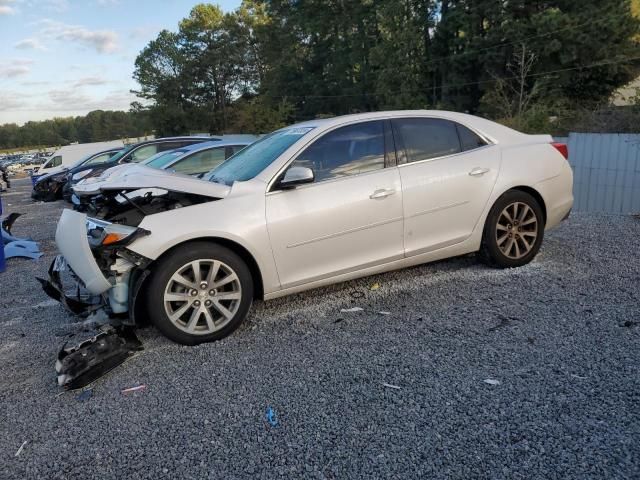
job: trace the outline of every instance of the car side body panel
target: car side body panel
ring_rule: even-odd
[[[341,272],[350,271],[379,263],[383,263],[403,257],[403,229],[402,190],[398,168],[394,166],[364,174],[304,185],[294,190],[277,191],[267,194],[266,199],[268,229],[280,279],[284,288],[326,277],[333,277]]]
[[[417,255],[459,243],[470,237],[489,200],[500,171],[501,153],[500,146],[489,145],[478,149],[449,156],[419,162],[404,164],[399,167],[402,179],[405,225],[405,252],[407,256]],[[474,176],[473,171],[481,169],[484,172]]]
[[[546,230],[557,226],[570,211],[573,204],[572,186],[573,182],[573,174],[568,161],[548,142],[543,143],[508,146],[503,148],[503,157],[501,173],[492,199],[491,206],[499,196],[510,189],[520,187],[529,187],[538,192],[544,201],[544,206],[547,213]]]
[[[138,239],[130,245],[129,249],[152,260],[156,260],[167,251],[181,244],[194,240],[207,240],[224,239],[240,245],[251,254],[261,272],[265,292],[272,292],[281,288],[270,244],[265,218],[265,193],[266,185],[258,181],[254,180],[246,182],[236,182],[226,199],[194,205],[176,210],[172,210],[145,217],[139,227],[150,231],[151,235]],[[168,227],[173,235],[169,236],[164,235]],[[211,183],[212,187],[224,187]]]

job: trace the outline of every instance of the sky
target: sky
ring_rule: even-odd
[[[193,6],[204,1],[190,0],[0,0],[0,124],[11,123],[23,124],[28,121],[82,115],[96,109],[113,110],[128,110],[130,103],[136,99],[129,91],[138,87],[132,76],[136,55],[163,29],[176,30],[180,20],[187,16]],[[224,11],[230,11],[239,6],[241,0],[217,0]]]

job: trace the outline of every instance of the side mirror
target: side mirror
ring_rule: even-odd
[[[288,189],[292,189],[299,185],[310,183],[313,183],[316,178],[312,169],[305,167],[291,167],[286,172],[283,178],[279,183],[278,187],[284,190]]]

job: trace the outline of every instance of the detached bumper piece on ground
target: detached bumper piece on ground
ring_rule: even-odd
[[[100,327],[96,335],[71,347],[65,343],[58,355],[55,367],[59,385],[69,390],[85,387],[121,364],[138,351],[143,350],[143,346],[136,336],[133,327],[128,326],[105,324]],[[75,276],[62,257],[58,255],[49,268],[49,280],[38,278],[46,294],[59,302],[72,314],[97,323],[119,323],[119,319],[105,311],[105,305],[102,296],[92,294],[80,286],[80,282],[76,281],[74,295],[66,293],[60,273],[67,271],[70,275]]]
[[[73,390],[85,387],[123,363],[137,352],[143,350],[143,346],[133,331],[132,327],[115,327],[107,325],[102,327],[98,334],[74,346],[68,347],[66,343],[58,354],[55,369],[57,374],[58,384],[68,390]]]
[[[4,255],[6,259],[20,257],[34,259],[40,258],[43,254],[39,251],[39,247],[37,243],[28,238],[24,239],[16,237],[11,233],[12,226],[16,219],[20,217],[22,214],[15,213],[11,213],[7,218],[3,220],[0,229],[0,234],[2,238],[2,245],[4,248]]]

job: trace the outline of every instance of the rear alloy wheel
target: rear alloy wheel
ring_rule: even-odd
[[[219,245],[204,243],[194,243],[179,249],[159,263],[150,282],[149,303],[151,317],[158,328],[169,338],[179,343],[190,345],[221,339],[233,332],[242,322],[248,313],[253,297],[253,284],[250,272],[245,263],[233,252]]]
[[[481,254],[484,260],[491,265],[504,268],[521,266],[527,264],[535,257],[542,243],[544,232],[544,225],[542,209],[534,197],[525,192],[512,190],[500,197],[491,210],[486,221],[481,250]]]

